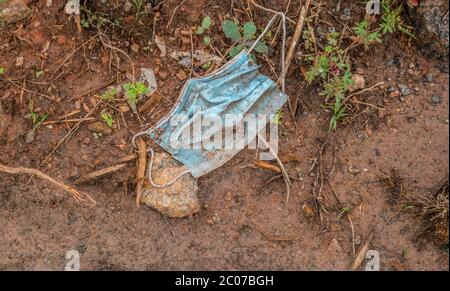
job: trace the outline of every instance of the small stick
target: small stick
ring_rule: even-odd
[[[355,235],[354,226],[350,215],[347,215],[347,217],[349,221],[351,229],[352,239],[352,246],[353,256],[357,255],[356,254],[355,237]]]
[[[368,236],[364,243],[360,248],[351,266],[351,270],[354,271],[358,270],[365,258],[365,256],[367,252],[369,249],[371,241],[373,240],[375,227],[373,227],[370,231]]]
[[[290,47],[288,51],[285,64],[286,68],[285,67],[284,74],[279,78],[285,78],[285,74],[286,75],[292,60],[294,56],[295,49],[300,38],[302,34],[307,14],[311,1],[312,0],[306,0],[306,4],[302,7],[301,11],[292,40]]]
[[[43,122],[42,125],[47,125],[63,123],[78,122],[82,119],[68,119],[66,120],[56,120]],[[87,121],[94,120],[97,118],[91,117],[89,118],[85,118],[84,121]]]
[[[147,148],[145,143],[142,139],[138,139],[137,141],[138,153],[137,174],[136,198],[136,204],[138,208],[139,206],[143,188],[143,184],[145,177],[145,173],[147,161]]]
[[[90,180],[92,180],[110,173],[115,172],[121,169],[126,166],[126,163],[122,163],[124,164],[120,164],[102,169],[97,171],[92,172],[84,176],[76,181],[76,184],[80,184]]]
[[[259,160],[254,161],[254,163],[255,166],[263,169],[267,169],[272,171],[278,174],[282,174],[282,172],[279,167],[273,165],[266,162]]]
[[[183,5],[186,0],[182,0],[174,9],[168,23],[167,23],[166,28],[167,30],[173,21],[175,15],[178,9]]]
[[[90,197],[87,193],[79,192],[74,188],[54,179],[51,177],[36,169],[21,167],[11,167],[1,164],[0,165],[0,172],[3,172],[11,174],[27,174],[40,177],[41,179],[45,180],[67,192],[71,194],[75,200],[79,203],[86,200],[85,198],[91,202],[91,203],[96,204],[96,201]]]
[[[52,74],[49,79],[51,81],[54,76],[65,63],[79,50],[96,38],[99,35],[97,34],[95,35],[82,44],[71,53],[60,63],[56,69]]]

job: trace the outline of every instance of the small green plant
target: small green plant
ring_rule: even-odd
[[[47,113],[41,114],[35,112],[34,109],[33,102],[30,102],[29,107],[29,109],[30,113],[25,117],[31,119],[33,126],[32,131],[36,131],[46,119],[47,119],[48,115]]]
[[[414,34],[410,31],[412,31],[410,27],[404,24],[401,15],[403,7],[401,5],[396,8],[392,8],[393,0],[383,0],[381,3],[383,14],[381,19],[380,28],[383,34],[392,33],[396,32],[397,30],[408,35],[408,36],[415,38]]]
[[[0,67],[0,76],[4,74],[5,72],[5,68],[1,66]]]
[[[131,82],[123,85],[123,89],[125,90],[125,96],[127,97],[129,105],[135,110],[138,99],[143,95],[147,94],[149,89],[148,89],[144,83],[140,82]]]
[[[331,32],[327,37],[327,44],[325,47],[323,52],[313,57],[306,59],[312,63],[312,67],[306,72],[306,78],[308,82],[312,82],[317,78],[321,79],[323,83],[323,90],[320,94],[321,96],[325,96],[325,102],[329,103],[323,107],[331,110],[333,114],[330,120],[329,130],[335,130],[339,121],[346,116],[345,112],[346,108],[343,101],[348,90],[348,88],[352,83],[350,68],[350,64],[345,59],[345,54],[344,50],[340,49],[338,40],[339,34],[336,32]]]
[[[201,26],[200,26],[197,28],[196,33],[198,35],[202,35],[209,31],[212,23],[212,20],[210,16],[208,16],[202,19]],[[210,36],[206,35],[203,38],[203,43],[207,46],[209,46],[211,44],[211,40]]]
[[[226,37],[230,39],[236,43],[230,50],[229,55],[232,58],[239,54],[244,48],[247,48],[253,45],[256,35],[257,29],[256,25],[252,22],[247,22],[241,27],[234,22],[229,20],[225,20],[222,24],[222,28],[224,33]],[[264,54],[268,53],[269,49],[265,42],[261,39],[256,45],[254,49],[256,52]]]
[[[113,116],[108,112],[103,112],[102,114],[101,112],[101,117],[105,122],[108,126],[108,127],[112,128],[114,120],[113,121]]]
[[[362,21],[358,23],[357,23],[355,28],[354,29],[355,32],[359,41],[363,44],[366,50],[368,49],[369,45],[375,42],[377,42],[381,43],[381,36],[379,32],[377,31],[370,32],[369,29],[369,23],[365,20]]]
[[[104,100],[108,102],[114,102],[118,92],[116,88],[112,88],[111,90],[104,92],[101,96],[102,100]]]
[[[116,28],[122,28],[124,27],[120,24],[119,20],[113,20],[109,19],[109,15],[100,12],[96,12],[94,13],[84,6],[81,6],[82,17],[80,21],[81,26],[86,29],[91,27],[96,28],[99,30],[101,30],[107,27]]]

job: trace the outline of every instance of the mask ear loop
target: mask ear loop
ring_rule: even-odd
[[[170,186],[176,182],[185,175],[190,173],[190,171],[188,170],[186,170],[181,173],[172,180],[164,184],[159,185],[154,182],[152,177],[152,173],[154,158],[154,150],[150,147],[149,146],[148,151],[150,154],[150,162],[147,169],[148,174],[148,178],[151,185],[156,188],[163,189],[161,188],[166,188]]]
[[[282,21],[283,30],[282,49],[282,75],[281,82],[282,92],[285,93],[285,54],[286,32],[286,17],[284,13],[282,12],[276,12],[278,13],[274,16],[272,18],[267,25],[264,30],[260,35],[255,41],[248,51],[248,53],[251,53],[264,36],[269,30],[277,17],[281,15]]]
[[[262,38],[268,31],[275,20],[277,16],[281,16],[282,20],[283,29],[282,50],[282,73],[281,82],[282,92],[285,93],[285,62],[285,54],[286,32],[286,15],[282,12],[277,12],[277,15],[274,16],[268,24],[262,33],[257,39],[247,53],[251,53],[251,52]],[[275,151],[272,148],[265,138],[259,135],[258,134],[258,139],[269,149],[270,153],[274,156],[278,163],[280,167],[283,177],[285,181],[287,194],[286,197],[286,204],[289,200],[290,196],[290,188],[292,185],[288,174],[282,162]]]
[[[147,151],[150,153],[150,162],[147,168],[147,174],[150,184],[154,187],[159,189],[166,188],[172,185],[185,175],[190,173],[190,171],[186,170],[181,173],[173,179],[170,181],[164,184],[156,184],[153,180],[152,175],[154,159],[154,151],[150,146]],[[144,135],[148,135],[155,130],[151,128],[151,132],[145,131],[140,132],[133,136],[132,141],[132,143],[135,148],[137,147],[135,142],[137,138]]]

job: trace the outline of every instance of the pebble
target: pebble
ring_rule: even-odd
[[[138,44],[132,44],[131,46],[131,50],[136,53],[140,52],[139,51],[139,47],[140,48]]]
[[[433,80],[433,75],[431,74],[426,74],[424,80],[425,78],[425,81],[429,83],[433,82],[434,78]]]
[[[364,89],[366,85],[366,83],[365,79],[362,75],[358,74],[353,74],[352,77],[353,84],[350,85],[348,89],[349,89],[350,92],[355,92],[353,91]]]
[[[356,175],[360,173],[361,172],[360,170],[356,168],[351,165],[348,167],[348,172],[354,175]]]
[[[406,96],[411,94],[411,90],[405,85],[401,84],[399,86],[400,91],[402,95]]]
[[[35,137],[35,133],[37,133],[33,130],[31,130],[26,134],[25,138],[25,142],[29,144],[33,142]]]
[[[302,207],[302,211],[304,215],[306,218],[310,218],[315,216],[315,208],[312,201],[310,200],[309,200],[305,202],[304,203]]]
[[[19,67],[23,65],[24,63],[24,57],[22,56],[18,56],[20,57],[17,57],[15,64],[16,67]]]
[[[75,107],[77,110],[81,109],[81,102],[77,100],[75,103]]]
[[[438,95],[433,95],[432,98],[432,104],[435,105],[441,104],[442,100],[442,97]]]
[[[85,145],[89,145],[91,143],[91,139],[89,137],[85,137],[83,140],[83,142]]]
[[[388,92],[391,93],[396,91],[396,87],[391,85],[391,86],[388,87]]]

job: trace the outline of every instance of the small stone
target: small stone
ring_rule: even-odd
[[[431,74],[426,74],[424,80],[425,78],[425,81],[429,83],[433,82],[433,75]]]
[[[139,51],[139,47],[140,49],[139,45],[134,43],[134,44],[131,45],[131,50],[136,53],[140,52]]]
[[[85,137],[83,140],[83,142],[85,145],[89,145],[91,143],[91,139],[89,137]]]
[[[409,66],[410,70],[411,69],[415,68],[415,64],[414,63],[410,63]]]
[[[130,12],[133,7],[133,5],[130,1],[126,1],[124,5],[124,11],[126,12]]]
[[[442,100],[442,97],[438,95],[433,95],[432,98],[432,104],[435,105],[441,104]]]
[[[391,92],[389,95],[389,97],[394,98],[398,97],[402,94],[398,91],[393,91],[395,92]]]
[[[412,93],[411,91],[406,85],[400,84],[399,87],[401,94],[404,96],[410,95]]]
[[[15,64],[16,67],[19,67],[23,65],[24,63],[24,57],[22,56],[18,56],[20,57],[17,57]]]
[[[353,74],[352,77],[353,84],[350,85],[348,89],[349,89],[350,92],[355,92],[353,91],[364,89],[366,85],[366,83],[365,79],[362,75],[358,74]]]
[[[357,168],[352,165],[351,164],[348,168],[348,172],[354,175],[356,175],[360,173],[361,171]]]
[[[313,201],[309,200],[305,202],[302,207],[302,211],[305,217],[308,218],[314,217],[316,213],[315,212],[315,208],[313,204]]]
[[[388,87],[388,92],[391,93],[396,91],[397,90],[396,87],[391,85],[391,86]]]
[[[100,121],[96,121],[88,125],[88,128],[91,132],[105,134],[110,134],[112,133],[112,129],[107,126],[106,123]]]
[[[25,142],[29,144],[30,144],[34,141],[35,135],[35,130],[31,130],[26,134],[25,138]]]
[[[81,109],[81,102],[77,100],[75,103],[75,107],[77,110]]]
[[[355,240],[354,241],[356,246],[357,246],[361,245],[362,241],[362,239],[360,235],[356,235],[355,238]]]
[[[168,217],[177,218],[189,217],[201,211],[201,205],[197,195],[198,191],[197,179],[187,173],[170,186],[163,188],[155,188],[149,185],[145,185],[141,198],[141,202],[151,207],[157,211]],[[171,157],[166,153],[157,153],[155,155],[152,173],[153,180],[157,184],[164,184],[170,181],[186,169],[185,167]],[[213,224],[218,219],[212,219]]]

